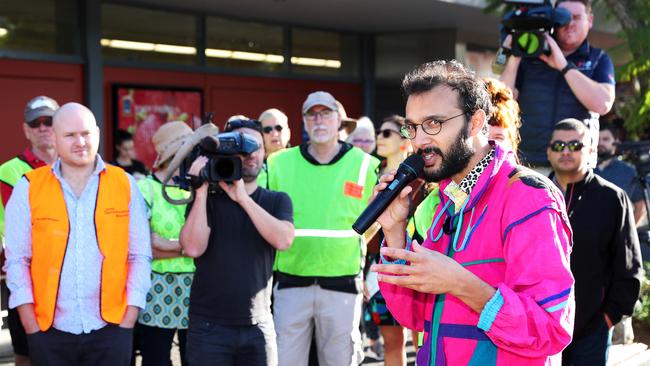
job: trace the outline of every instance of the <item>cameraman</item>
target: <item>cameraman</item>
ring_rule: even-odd
[[[611,109],[615,95],[614,69],[611,59],[603,50],[590,46],[587,40],[588,33],[593,23],[593,14],[590,0],[559,0],[555,7],[567,9],[573,15],[570,23],[556,29],[555,38],[546,34],[546,40],[551,51],[550,55],[541,55],[539,59],[510,56],[500,79],[515,92],[522,112],[521,143],[520,147],[524,161],[535,166],[548,166],[545,151],[555,123],[566,118],[574,118],[585,121],[590,120],[593,141],[596,142],[598,119],[594,114],[605,114]],[[507,36],[503,48],[510,48],[511,36]]]
[[[276,335],[270,308],[272,281],[272,268],[276,250],[285,250],[291,245],[294,235],[292,202],[285,193],[270,191],[257,186],[256,180],[264,160],[263,138],[260,122],[251,120],[234,120],[226,125],[225,132],[242,132],[255,138],[261,148],[248,155],[241,155],[243,178],[230,184],[220,181],[217,185],[222,189],[217,192],[208,191],[208,182],[203,183],[197,192],[180,235],[180,241],[185,254],[195,258],[196,271],[191,291],[189,313],[190,321],[187,339],[187,357],[189,365],[277,365]],[[209,159],[201,155],[193,163],[188,172],[197,177]]]

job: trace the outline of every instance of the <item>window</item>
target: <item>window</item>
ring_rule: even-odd
[[[350,35],[331,32],[308,30],[296,28],[292,32],[292,69],[295,73],[355,77],[359,75],[360,50],[359,38],[355,35]]]
[[[47,53],[64,54],[70,55],[79,53],[79,37],[77,17],[77,1],[69,0],[52,1],[48,0],[23,0],[19,1],[0,1],[0,49],[15,51]]]
[[[206,64],[213,66],[255,69],[267,71],[278,71],[282,70],[284,60],[283,53],[283,27],[250,22],[238,21],[217,17],[206,17]]]
[[[108,59],[123,59],[136,61],[159,62],[171,62],[181,64],[195,64],[197,59],[196,54],[196,16],[110,4],[103,4],[102,9],[102,41],[103,55]]]

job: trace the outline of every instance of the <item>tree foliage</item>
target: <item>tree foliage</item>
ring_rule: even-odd
[[[632,56],[632,60],[618,71],[619,81],[630,82],[635,85],[635,94],[623,103],[617,112],[625,119],[625,126],[629,134],[639,138],[650,138],[649,126],[650,118],[650,0],[604,0],[622,27],[621,36],[625,41],[625,45]]]

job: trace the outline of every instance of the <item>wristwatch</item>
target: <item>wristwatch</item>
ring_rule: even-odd
[[[569,61],[565,67],[560,71],[563,77],[569,70],[576,69],[577,69],[576,65],[572,62]]]

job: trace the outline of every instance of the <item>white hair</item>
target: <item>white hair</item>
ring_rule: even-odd
[[[368,117],[362,116],[357,120],[356,127],[350,134],[347,138],[346,141],[350,143],[359,135],[363,133],[368,133],[375,142],[372,147],[372,150],[374,150],[376,146],[376,138],[374,124]]]
[[[266,110],[260,114],[258,120],[263,123],[265,120],[270,119],[275,119],[278,123],[286,125],[288,125],[288,119],[287,115],[278,109],[276,108],[272,108]]]
[[[375,132],[374,123],[368,117],[364,116],[361,116],[357,121],[356,127],[350,135],[351,136],[352,136],[357,132],[367,131],[368,133],[369,131],[372,136],[375,136]]]

